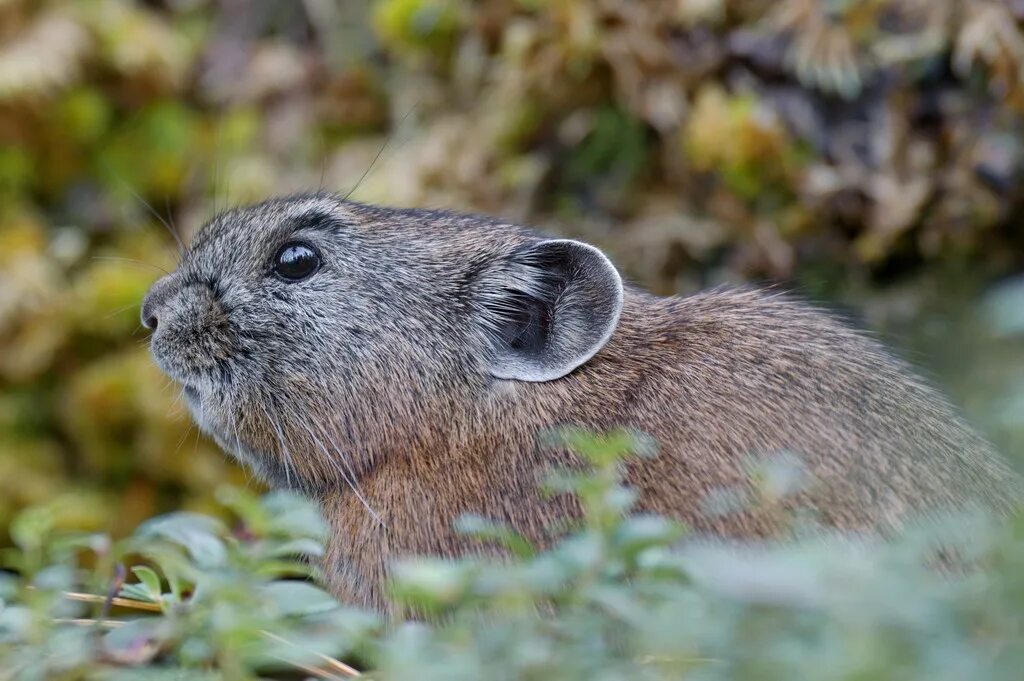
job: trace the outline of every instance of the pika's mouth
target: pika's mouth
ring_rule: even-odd
[[[233,430],[230,426],[232,417],[227,413],[228,406],[218,396],[216,391],[212,391],[202,384],[190,383],[181,383],[182,395],[194,421],[201,431],[218,439],[222,439],[226,442],[236,441],[237,437],[228,434]],[[226,447],[222,442],[222,447]]]
[[[151,344],[151,354],[157,366],[180,387],[186,404],[195,412],[202,409],[219,391],[217,376],[224,381],[230,380],[230,372],[226,362],[209,354],[194,353],[190,356],[184,356],[174,347],[158,338],[154,338]]]
[[[205,412],[203,394],[201,390],[193,384],[187,383],[183,383],[179,381],[181,388],[181,393],[185,403],[198,422],[200,415]]]
[[[282,488],[292,488],[298,481],[295,471],[289,469],[275,456],[244,438],[236,428],[227,427],[215,418],[205,415],[193,413],[201,429],[215,441],[223,451],[271,485]]]

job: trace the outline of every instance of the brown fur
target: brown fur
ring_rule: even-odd
[[[596,357],[560,382],[506,385],[478,405],[471,421],[433,430],[434,437],[400,449],[359,482],[366,501],[387,521],[387,529],[376,524],[351,494],[327,494],[321,499],[334,532],[326,561],[331,588],[346,600],[380,606],[380,585],[393,558],[414,554],[453,556],[480,550],[475,543],[452,534],[451,525],[462,513],[477,513],[506,522],[530,538],[543,542],[549,528],[577,510],[564,498],[549,500],[538,493],[536,484],[552,466],[569,464],[566,454],[541,447],[536,434],[559,424],[575,424],[601,430],[627,425],[650,434],[659,442],[659,456],[630,463],[626,481],[640,492],[639,508],[678,518],[697,530],[738,538],[771,535],[775,520],[753,511],[721,516],[707,515],[700,506],[710,490],[746,485],[749,457],[783,451],[800,453],[811,479],[808,489],[791,500],[791,505],[816,509],[825,525],[846,529],[893,528],[909,513],[986,498],[1004,511],[1020,501],[1012,491],[1012,474],[936,393],[913,378],[873,342],[816,310],[782,297],[754,291],[721,290],[681,299],[661,299],[630,290],[617,332]]]
[[[317,195],[275,201],[219,216],[200,234],[178,272],[154,287],[143,313],[161,321],[152,345],[162,367],[184,384],[197,419],[223,446],[276,484],[296,486],[319,500],[333,529],[325,564],[330,586],[343,600],[380,608],[388,563],[409,554],[455,556],[484,549],[452,531],[452,523],[465,512],[503,520],[533,540],[546,541],[553,526],[579,512],[571,498],[543,498],[536,485],[552,467],[575,464],[569,453],[541,446],[541,436],[552,427],[571,424],[601,431],[625,426],[651,434],[659,444],[658,457],[629,462],[626,481],[639,491],[639,508],[679,518],[700,532],[739,537],[765,536],[775,531],[775,517],[756,511],[709,517],[701,508],[711,490],[746,485],[749,458],[788,450],[803,459],[811,482],[788,503],[813,508],[827,527],[883,530],[895,528],[911,513],[981,500],[1002,511],[1020,501],[1020,483],[980,437],[962,422],[945,400],[870,339],[815,308],[780,295],[748,290],[717,290],[685,298],[659,298],[627,287],[615,332],[593,357],[561,378],[539,382],[495,379],[485,368],[490,353],[475,328],[480,290],[492,287],[512,252],[543,239],[527,230],[473,216],[381,209]],[[327,269],[301,286],[270,281],[261,268],[281,240],[281,226],[310,210],[326,211],[338,219],[311,229],[309,239],[321,239]]]

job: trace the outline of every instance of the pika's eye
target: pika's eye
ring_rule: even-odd
[[[291,242],[282,246],[277,252],[274,258],[273,267],[273,272],[286,281],[300,281],[312,275],[320,268],[321,262],[319,254],[314,248],[307,244],[299,242]]]

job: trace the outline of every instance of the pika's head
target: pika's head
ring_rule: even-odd
[[[392,452],[399,453],[443,430],[468,422],[492,394],[515,383],[514,390],[529,390],[534,383],[558,380],[587,362],[606,342],[616,327],[623,301],[622,282],[614,267],[598,249],[576,241],[544,238],[519,227],[477,217],[428,211],[385,209],[348,202],[332,195],[316,194],[278,199],[220,214],[200,229],[175,272],[155,283],[143,303],[142,321],[152,332],[151,350],[159,366],[180,385],[197,423],[226,449],[273,483],[315,490],[350,483]]]

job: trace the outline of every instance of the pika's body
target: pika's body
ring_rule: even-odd
[[[543,496],[536,486],[551,467],[573,464],[570,454],[543,445],[543,433],[562,424],[600,430],[624,427],[648,433],[658,444],[658,456],[628,463],[626,479],[639,493],[639,507],[681,519],[696,529],[723,536],[760,537],[772,531],[772,519],[753,511],[714,516],[701,512],[710,491],[745,485],[750,459],[783,451],[801,457],[809,483],[790,503],[815,510],[824,525],[847,529],[890,530],[912,513],[982,501],[1002,511],[1019,503],[1019,482],[987,444],[960,420],[948,403],[875,342],[814,308],[779,295],[747,290],[719,290],[684,298],[660,298],[626,286],[601,251],[580,242],[543,237],[523,228],[475,216],[371,207],[318,193],[280,199],[221,214],[199,232],[177,271],[154,285],[143,307],[143,322],[154,330],[153,353],[164,370],[182,384],[198,423],[232,453],[271,482],[299,489],[319,500],[333,529],[324,566],[334,592],[350,602],[379,607],[389,562],[406,554],[461,555],[479,548],[453,531],[452,523],[465,512],[491,517],[538,541],[577,510],[571,498]]]

